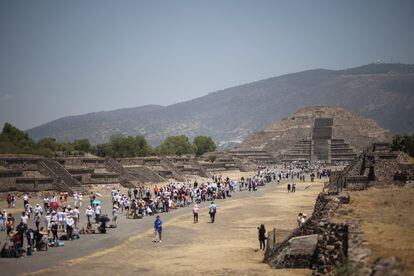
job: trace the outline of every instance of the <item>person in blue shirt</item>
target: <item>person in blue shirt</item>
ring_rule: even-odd
[[[211,204],[209,208],[209,212],[211,221],[211,223],[214,223],[215,219],[215,216],[217,208],[215,203],[213,202],[211,202]]]
[[[162,242],[162,223],[163,225],[162,219],[161,221],[159,214],[158,216],[157,214],[156,219],[154,222],[154,228],[156,236],[154,242],[157,242],[157,236],[158,238],[158,242]]]

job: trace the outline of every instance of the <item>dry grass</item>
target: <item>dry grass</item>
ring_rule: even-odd
[[[338,220],[345,220],[358,218],[362,220],[362,228],[368,243],[368,247],[372,252],[369,261],[372,262],[378,257],[383,256],[398,256],[403,260],[405,267],[405,274],[409,275],[414,273],[414,218],[413,214],[414,206],[414,189],[408,189],[402,188],[390,187],[383,189],[370,189],[366,191],[350,193],[351,198],[351,202],[349,206],[343,206],[343,208],[352,209],[352,212],[346,216],[339,217]]]

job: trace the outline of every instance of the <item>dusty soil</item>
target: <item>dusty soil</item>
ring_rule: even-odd
[[[372,188],[366,191],[354,192],[350,192],[351,201],[349,206],[343,205],[342,209],[348,209],[348,215],[338,217],[337,220],[345,221],[351,219],[362,219],[362,228],[368,243],[368,247],[372,252],[369,260],[372,264],[379,256],[398,256],[403,260],[405,267],[404,275],[414,275],[414,217],[412,213],[414,209],[414,189],[388,187],[383,189]]]
[[[286,191],[286,183],[276,186],[274,182],[256,192],[252,192],[249,196],[217,202],[218,206],[217,221],[213,224],[209,223],[207,206],[202,206],[198,225],[193,223],[191,209],[168,220],[165,218],[163,243],[152,243],[153,233],[151,228],[130,238],[126,241],[113,247],[98,251],[89,255],[64,262],[47,269],[34,272],[38,275],[49,275],[54,271],[59,271],[66,275],[77,275],[87,270],[89,275],[106,275],[112,273],[128,275],[138,273],[142,275],[181,275],[185,274],[220,275],[308,275],[311,270],[275,270],[262,263],[263,253],[258,251],[257,226],[264,223],[268,231],[276,227],[277,240],[281,242],[296,226],[296,216],[298,212],[312,213],[316,196],[322,190],[323,182],[314,183],[297,183],[297,193],[289,195]],[[310,189],[303,189],[310,184]]]

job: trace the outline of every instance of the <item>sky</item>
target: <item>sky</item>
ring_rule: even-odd
[[[64,116],[152,104],[167,105],[193,99],[217,90],[288,73],[317,68],[343,69],[379,61],[388,62],[414,63],[414,1],[383,0],[305,1],[223,0],[193,1],[106,1],[102,0],[40,1],[0,0],[0,125],[9,122],[22,129],[27,129]]]

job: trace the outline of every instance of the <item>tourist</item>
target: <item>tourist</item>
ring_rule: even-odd
[[[163,223],[158,214],[156,217],[156,221],[155,219],[154,224],[155,237],[154,242],[162,242],[162,228]]]
[[[53,236],[53,240],[56,244],[59,240],[58,233],[58,225],[56,221],[54,220],[52,220],[51,223],[51,231]]]
[[[79,203],[79,196],[77,192],[76,191],[73,195],[74,203],[74,207],[77,207]]]
[[[48,236],[50,234],[51,224],[51,220],[52,216],[48,210],[45,216],[45,223]]]
[[[115,203],[112,208],[112,219],[113,223],[112,225],[113,227],[117,227],[117,221],[118,211],[118,207]]]
[[[66,215],[63,209],[60,209],[57,213],[57,219],[58,225],[58,229],[62,231],[66,231]]]
[[[4,231],[6,230],[6,226],[7,216],[5,213],[5,212],[0,211],[0,231]],[[4,209],[3,211],[5,211]]]
[[[215,201],[211,202],[209,209],[209,213],[211,221],[211,223],[214,223],[215,219],[215,217],[217,209],[216,204],[213,202]]]
[[[195,204],[193,208],[193,217],[194,223],[198,223],[199,212],[199,208],[197,204]]]
[[[43,200],[44,204],[44,209],[46,212],[49,208],[49,203],[50,201],[48,196],[46,195],[45,195]]]
[[[21,224],[22,223],[25,225],[27,225],[29,218],[26,212],[22,212],[21,220]]]
[[[66,234],[67,240],[72,240],[72,239],[73,230],[75,222],[72,216],[69,215],[66,219]]]
[[[292,193],[295,193],[296,189],[296,185],[297,184],[293,183],[291,189]]]
[[[266,231],[264,224],[261,224],[260,227],[256,228],[258,229],[258,235],[260,250],[265,250]]]
[[[11,213],[9,213],[7,218],[6,227],[6,234],[9,236],[12,231],[13,231],[14,227],[14,222],[15,222],[14,218]]]
[[[42,212],[40,210],[36,210],[38,211],[35,211],[34,221],[35,221],[36,230],[39,231],[40,227],[41,218]]]
[[[302,226],[301,225],[302,215],[304,214],[300,213],[299,212],[297,219],[298,227]]]
[[[25,205],[29,204],[29,197],[28,193],[25,193],[23,196],[23,206],[27,206]]]
[[[6,199],[8,206],[8,208],[11,208],[12,200],[12,196],[9,192]]]
[[[95,222],[98,223],[101,215],[101,209],[102,209],[99,203],[97,203],[95,209]]]
[[[304,225],[305,221],[306,223],[307,215],[306,214],[302,214],[302,217],[300,219],[300,226]]]
[[[78,194],[79,200],[79,207],[82,207],[83,196],[82,193],[80,193]]]
[[[88,223],[91,223],[91,219],[93,216],[95,212],[94,211],[91,207],[92,206],[88,206],[86,211],[85,213],[87,220]]]
[[[74,220],[74,228],[76,229],[79,222],[80,217],[80,213],[79,208],[77,205],[71,212],[70,214]]]

